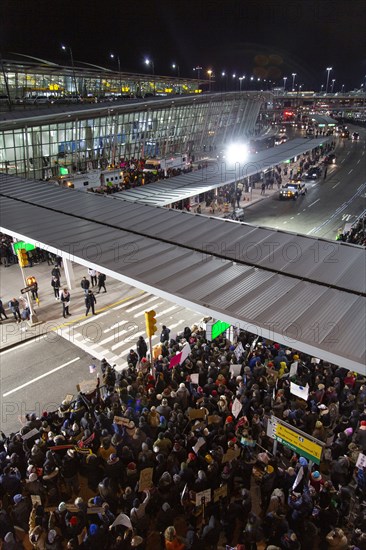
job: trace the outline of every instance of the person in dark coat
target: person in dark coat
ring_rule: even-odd
[[[136,347],[139,360],[146,357],[147,351],[147,345],[143,336],[140,336],[137,342]]]
[[[89,289],[85,297],[85,301],[86,311],[85,316],[87,316],[91,308],[93,316],[94,315],[96,315],[95,310],[96,298],[94,294],[91,289]],[[85,279],[88,284],[90,284],[88,280]]]
[[[97,293],[101,293],[100,292],[103,287],[105,293],[106,292],[107,292],[105,284],[106,279],[106,275],[102,273],[98,273],[97,277],[98,279],[98,289]]]

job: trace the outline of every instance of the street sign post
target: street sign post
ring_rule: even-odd
[[[315,463],[320,464],[324,443],[312,437],[298,429],[274,416],[269,419],[267,426],[267,436],[275,440],[275,444],[277,442],[289,448],[301,456]]]
[[[32,285],[31,285],[21,289],[21,294],[23,294],[33,291],[31,290],[36,290],[37,286],[36,284]]]

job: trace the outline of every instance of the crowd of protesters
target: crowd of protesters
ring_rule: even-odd
[[[366,246],[366,215],[361,217],[357,221],[349,230],[344,232],[340,232],[337,236],[337,240],[343,241],[343,242],[355,244],[363,246]]]
[[[164,179],[168,179],[175,176],[191,172],[193,169],[191,164],[183,167],[184,168],[170,168],[166,170],[159,169],[144,172],[145,163],[148,161],[145,159],[131,159],[129,160],[121,159],[118,164],[122,174],[123,182],[108,182],[103,184],[97,188],[91,188],[87,191],[99,194],[110,194],[138,187]]]
[[[64,400],[57,411],[26,415],[25,423],[18,434],[2,435],[0,443],[0,535],[4,549],[24,548],[27,541],[36,549],[102,549],[152,548],[176,549],[214,549],[225,543],[230,548],[253,550],[259,544],[268,550],[366,549],[366,465],[359,462],[360,453],[366,453],[366,377],[302,354],[296,350],[240,332],[228,339],[222,335],[213,342],[206,341],[204,331],[195,326],[176,337],[164,326],[151,363],[147,357],[147,347],[140,339],[128,355],[126,367],[119,373],[103,359],[94,388]],[[274,455],[273,441],[267,434],[267,425],[272,415],[325,444],[320,464],[316,464],[280,445]],[[292,381],[302,388],[309,386],[309,397],[302,398],[290,393],[290,369]]]

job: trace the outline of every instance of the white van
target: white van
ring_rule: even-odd
[[[174,156],[165,158],[161,158],[147,159],[144,167],[143,172],[149,172],[156,173],[160,170],[164,170],[164,175],[166,176],[169,169],[183,169],[189,167],[188,156],[186,155],[176,155]]]

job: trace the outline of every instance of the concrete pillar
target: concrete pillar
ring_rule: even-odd
[[[73,266],[71,261],[63,257],[63,265],[66,279],[67,285],[70,291],[75,285],[75,278],[74,273]]]

